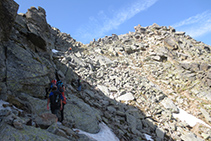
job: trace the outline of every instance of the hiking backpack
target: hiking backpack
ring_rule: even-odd
[[[51,105],[57,108],[59,108],[61,105],[61,96],[60,98],[61,94],[59,91],[53,91],[52,93],[54,94],[50,96],[50,101]]]
[[[62,87],[63,85],[62,81],[58,81],[57,84],[57,89],[61,92],[63,92],[64,91]]]

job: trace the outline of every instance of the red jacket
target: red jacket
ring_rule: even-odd
[[[64,92],[65,91],[61,92],[61,93],[63,97],[62,103],[65,104],[66,104],[66,98]]]
[[[62,101],[63,104],[66,104],[66,98],[64,93],[65,91],[65,87],[63,86],[64,87],[60,87],[59,90],[62,95],[63,98]]]

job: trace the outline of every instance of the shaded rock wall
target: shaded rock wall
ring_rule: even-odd
[[[57,29],[52,27],[47,23],[46,18],[46,14],[44,9],[39,6],[37,10],[35,7],[31,7],[26,14],[21,14],[17,15],[18,5],[11,0],[7,1],[3,0],[0,5],[1,15],[0,14],[1,40],[0,44],[1,46],[0,50],[1,58],[0,69],[1,73],[0,82],[1,87],[0,91],[1,93],[0,95],[2,99],[6,100],[9,95],[18,98],[21,93],[24,93],[31,96],[35,98],[39,98],[43,99],[45,96],[47,86],[48,87],[50,80],[56,78],[56,71],[60,71],[59,70],[53,61],[52,53],[51,49],[65,50],[74,44],[75,40],[70,37],[69,35],[62,33]],[[59,44],[64,41],[68,41],[72,43],[66,43],[63,47],[55,45]],[[20,103],[25,103],[19,99]],[[62,79],[66,82],[65,78]]]
[[[8,40],[10,33],[11,30],[15,21],[15,18],[17,14],[18,6],[19,8],[18,4],[13,1],[7,0],[2,0],[0,3],[0,22],[1,20],[0,25],[0,35],[1,35],[0,37],[1,41],[4,40]]]
[[[7,80],[6,76],[7,72],[6,65],[7,53],[7,47],[10,34],[13,26],[15,22],[15,20],[17,13],[18,8],[18,4],[13,1],[7,0],[2,0],[0,3],[0,56],[1,54],[0,63],[0,87],[1,85],[0,91],[2,94],[1,98],[5,99],[7,91],[6,83],[5,83]]]

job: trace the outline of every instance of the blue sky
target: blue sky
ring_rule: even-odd
[[[47,22],[53,27],[60,29],[60,31],[70,34],[73,38],[85,44],[90,42],[95,38],[96,40],[103,37],[108,36],[115,34],[119,35],[128,33],[129,31],[134,32],[134,26],[140,25],[145,27],[156,23],[161,26],[172,26],[178,31],[185,31],[187,35],[189,35],[198,41],[201,41],[207,44],[211,45],[211,0],[104,0],[58,0],[14,0],[20,5],[18,13],[26,13],[28,9],[32,6],[36,7],[40,6],[46,10]]]

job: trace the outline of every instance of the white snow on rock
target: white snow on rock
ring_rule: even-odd
[[[52,52],[55,53],[60,52],[58,50],[52,49]]]
[[[74,131],[78,130],[79,132],[77,133],[82,134],[83,134],[90,138],[91,139],[98,141],[119,141],[119,140],[116,136],[111,130],[105,123],[101,123],[99,124],[100,130],[98,133],[94,134],[89,133],[81,130],[79,129],[73,129]]]
[[[150,135],[146,134],[145,135],[145,139],[146,137],[147,141],[154,141],[151,137]]]
[[[192,115],[189,114],[185,111],[179,108],[177,109],[179,109],[179,113],[177,114],[173,113],[173,116],[174,118],[178,118],[182,121],[187,123],[188,124],[192,127],[196,125],[198,123],[204,124],[206,126],[210,128],[211,128],[211,126],[210,126],[203,121],[197,118]]]

